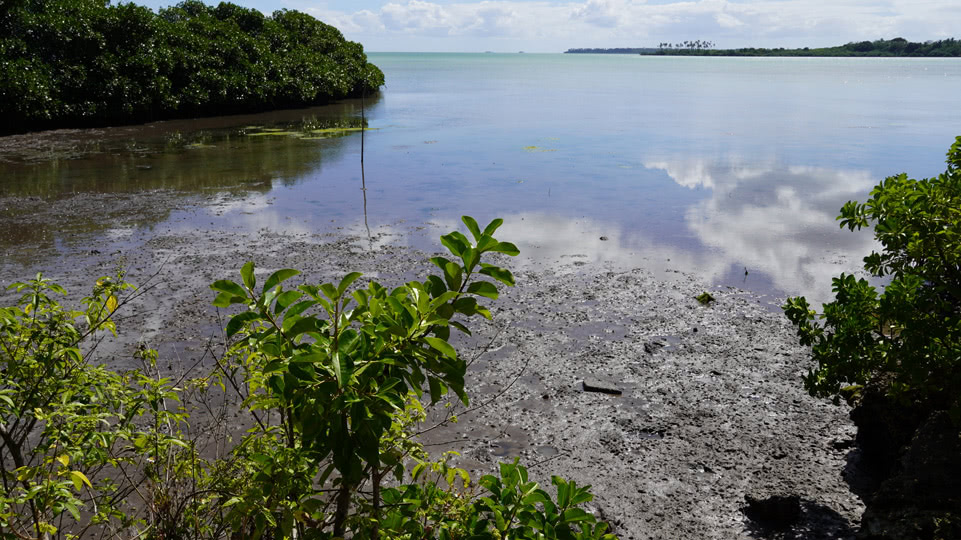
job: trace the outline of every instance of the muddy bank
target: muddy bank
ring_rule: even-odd
[[[806,396],[799,381],[810,360],[796,343],[786,321],[748,292],[715,288],[683,273],[665,275],[582,264],[574,251],[545,266],[520,258],[505,263],[515,270],[518,286],[491,303],[494,323],[475,323],[475,337],[458,343],[463,354],[474,359],[467,382],[475,409],[460,412],[460,422],[431,431],[425,438],[433,450],[455,449],[461,452],[460,465],[484,474],[500,461],[520,457],[544,485],[554,473],[594,487],[593,511],[612,522],[621,538],[842,538],[850,536],[863,508],[842,478],[855,431],[844,409]],[[124,339],[105,360],[123,366],[130,343],[141,339],[162,352],[167,369],[177,373],[204,361],[207,344],[217,344],[224,317],[210,306],[212,280],[236,276],[245,260],[255,260],[263,275],[285,266],[304,270],[306,281],[333,280],[354,269],[385,284],[425,276],[430,254],[405,247],[404,234],[429,224],[405,224],[389,232],[374,230],[371,239],[340,230],[292,235],[261,232],[143,230],[136,209],[188,209],[203,198],[159,194],[149,201],[142,196],[112,196],[109,207],[127,209],[114,217],[114,229],[128,230],[127,236],[104,243],[102,233],[76,236],[70,243],[56,242],[25,254],[15,241],[3,242],[0,281],[4,286],[42,270],[79,296],[97,276],[109,274],[119,262],[128,267],[130,281],[154,286],[120,321]],[[744,516],[745,496],[764,498],[771,494],[799,495],[801,514],[793,528],[779,533],[766,530]],[[57,215],[84,215],[103,207],[104,201],[92,194],[30,212],[29,223],[57,222]],[[707,289],[718,301],[705,308],[693,298]],[[584,391],[584,380],[611,393]],[[0,228],[16,221],[5,211]],[[22,204],[0,200],[8,208]]]

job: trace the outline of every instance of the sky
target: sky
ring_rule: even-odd
[[[823,47],[858,41],[901,37],[915,42],[961,36],[961,0],[520,0],[232,0],[236,4],[257,9],[268,14],[280,8],[306,12],[340,29],[348,39],[362,43],[368,52],[562,52],[570,48],[655,47],[661,42],[713,41],[717,48],[758,47]],[[173,0],[132,0],[155,9],[177,3]]]

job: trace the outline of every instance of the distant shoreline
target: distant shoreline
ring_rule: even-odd
[[[700,41],[679,43],[675,45],[666,43],[656,48],[569,48],[564,54],[636,54],[654,56],[760,56],[783,57],[961,57],[961,41],[953,38],[935,41],[917,42],[910,42],[902,38],[895,38],[890,40],[884,40],[853,42],[834,47],[789,49],[783,48],[758,48],[714,49],[712,44],[704,47]]]

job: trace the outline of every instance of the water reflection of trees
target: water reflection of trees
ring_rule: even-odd
[[[322,139],[303,140],[299,137],[283,136],[253,137],[248,135],[257,129],[270,128],[294,133],[336,127],[359,127],[362,122],[353,103],[299,111],[295,118],[274,113],[229,117],[234,125],[224,125],[224,119],[169,122],[139,127],[70,132],[58,137],[42,134],[29,141],[29,136],[18,136],[16,141],[25,141],[19,150],[12,143],[0,156],[0,174],[5,179],[0,186],[0,196],[35,196],[50,198],[81,192],[135,192],[161,189],[188,192],[216,190],[267,191],[276,180],[287,186],[316,171],[324,159],[333,159],[342,151],[343,143],[336,134],[348,137],[356,132],[332,133]]]
[[[325,160],[334,160],[344,151],[347,138],[360,136],[358,131],[332,133],[322,139],[285,136],[248,136],[258,130],[298,131],[360,126],[359,109],[351,102],[337,106],[235,117],[169,122],[145,126],[38,134],[18,151],[13,144],[0,153],[0,207],[4,208],[0,220],[0,249],[13,256],[75,242],[74,236],[102,235],[115,228],[152,226],[168,218],[178,198],[198,195],[240,197],[269,192],[276,184],[291,185],[317,173]],[[155,205],[130,204],[130,196],[156,201]],[[167,192],[162,198],[150,194],[159,191]],[[15,142],[23,143],[25,136],[16,136]],[[49,151],[42,148],[50,140]]]

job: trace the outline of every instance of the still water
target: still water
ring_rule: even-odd
[[[429,248],[466,213],[485,221],[498,216],[507,220],[500,236],[520,245],[524,264],[548,264],[560,260],[695,273],[715,286],[734,285],[767,294],[805,294],[826,300],[831,275],[857,269],[861,256],[873,247],[870,235],[840,231],[834,219],[845,200],[862,199],[884,176],[904,172],[919,178],[944,171],[944,155],[956,135],[961,135],[961,63],[956,59],[889,59],[707,58],[540,54],[373,54],[369,57],[386,72],[387,87],[364,103],[369,129],[363,134],[367,210],[361,189],[360,131],[331,132],[331,128],[359,126],[360,101],[300,111],[153,124],[71,135],[68,153],[22,155],[0,148],[0,195],[62,197],[77,192],[144,191],[164,189],[231,195],[231,205],[220,201],[208,211],[173,210],[161,223],[143,223],[158,230],[196,228],[322,232],[337,227],[366,235],[366,227],[386,241]],[[83,234],[110,237],[110,230],[86,228]],[[60,234],[71,235],[74,224],[67,218]]]

